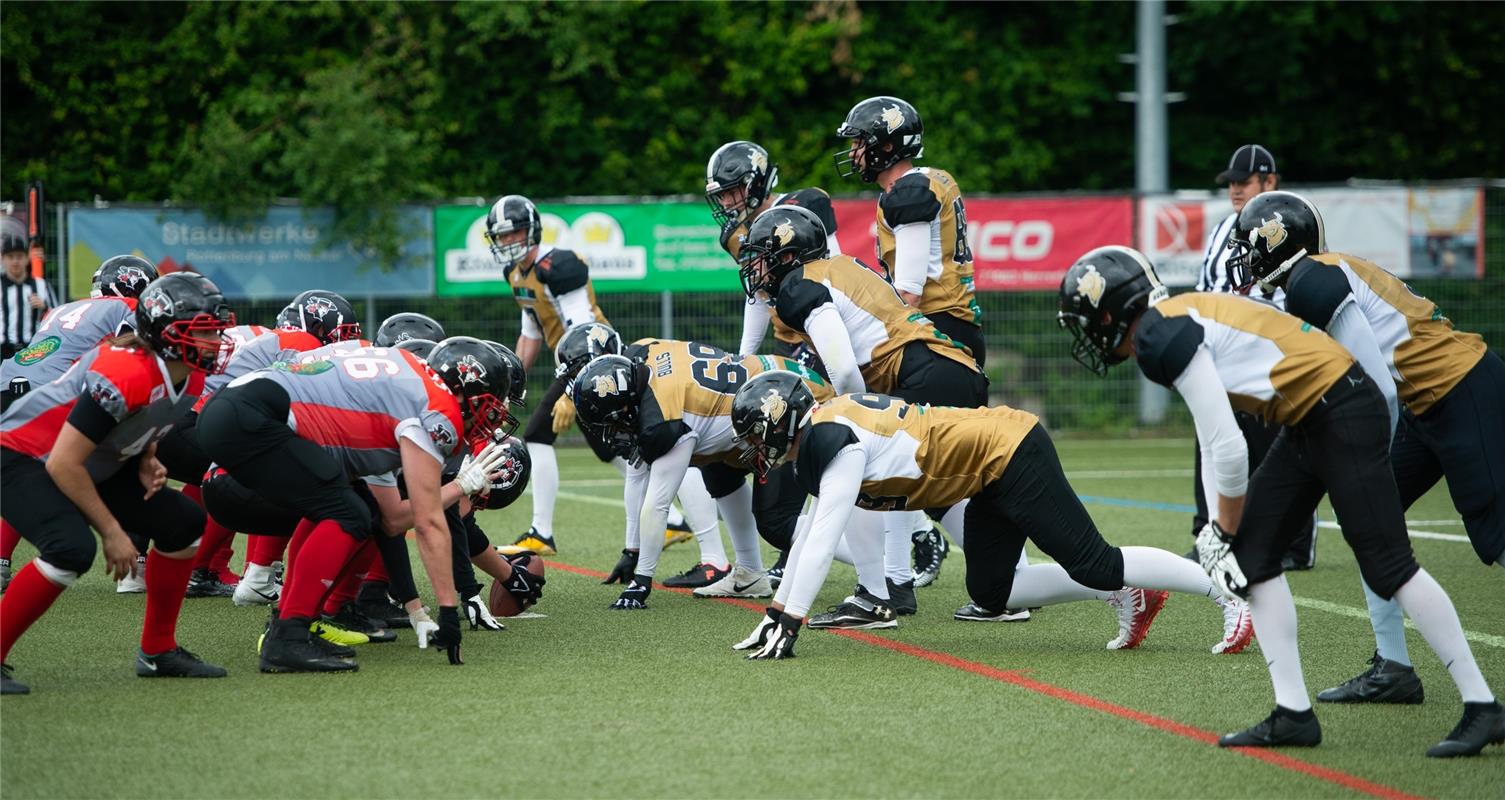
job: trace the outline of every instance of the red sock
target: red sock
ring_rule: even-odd
[[[371,563],[364,578],[366,582],[390,583],[390,578],[385,566],[383,559],[377,556]]]
[[[327,587],[334,582],[360,543],[332,520],[325,520],[315,526],[300,550],[287,576],[282,595],[280,613],[280,619],[312,619],[318,611],[320,599]]]
[[[194,567],[194,559],[172,559],[151,548],[147,556],[146,587],[146,607],[141,639],[141,650],[150,656],[176,648],[175,629],[189,579]]]
[[[285,575],[291,575],[295,559],[308,539],[315,527],[315,521],[304,519],[299,522],[289,541],[285,561]]]
[[[217,522],[211,517],[206,517],[206,521],[197,553],[191,561],[194,569],[213,569],[213,563],[221,549],[228,548],[235,533]]]
[[[13,577],[0,603],[0,661],[4,661],[15,643],[35,621],[44,614],[66,587],[52,582],[36,567],[36,561],[31,561]]]
[[[323,606],[323,614],[335,615],[343,605],[355,597],[361,582],[361,578],[378,554],[373,541],[367,540],[361,544],[359,549],[349,564],[341,573],[327,597]]]
[[[192,484],[184,484],[180,490],[181,493],[192,500],[202,508],[203,504],[201,486]]]
[[[0,558],[10,560],[20,540],[20,534],[11,524],[0,518]]]
[[[230,535],[225,537],[220,547],[213,555],[208,567],[217,574],[222,582],[229,584],[238,583],[240,576],[229,569],[229,564],[234,556],[233,544],[234,540],[233,531]]]
[[[275,562],[282,559],[283,552],[289,541],[287,537],[282,537],[262,535],[252,535],[248,537],[247,552],[247,563],[262,566],[270,566]]]

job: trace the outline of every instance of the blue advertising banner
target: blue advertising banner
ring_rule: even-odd
[[[185,209],[77,208],[68,210],[69,296],[87,296],[90,276],[106,257],[130,252],[152,260],[164,272],[192,269],[215,282],[228,298],[246,300],[283,299],[310,288],[328,289],[355,298],[370,296],[430,296],[433,292],[433,261],[432,210],[424,206],[403,207],[399,220],[408,234],[402,263],[388,270],[347,244],[328,244],[322,240],[334,212],[321,208],[273,207],[261,221],[238,225],[214,222],[198,211]]]

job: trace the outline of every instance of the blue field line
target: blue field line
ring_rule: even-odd
[[[1077,495],[1084,504],[1095,505],[1102,505],[1126,508],[1162,511],[1180,513],[1195,513],[1197,509],[1192,505],[1139,500],[1133,499],[1082,495]]]

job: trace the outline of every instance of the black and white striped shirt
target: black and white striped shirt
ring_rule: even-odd
[[[38,284],[28,273],[20,283],[11,280],[8,274],[0,274],[0,290],[4,290],[0,302],[0,329],[3,333],[4,352],[8,355],[28,344],[46,311],[54,305],[52,292],[45,282],[40,284],[40,294],[44,302],[43,308],[33,308],[29,298],[38,293]]]
[[[1239,215],[1235,212],[1229,215],[1217,225],[1209,236],[1204,246],[1204,257],[1196,288],[1200,292],[1234,293],[1238,291],[1233,279],[1229,272],[1228,262],[1233,252],[1226,246]],[[1275,303],[1283,309],[1285,298],[1283,290],[1277,289],[1273,295],[1267,295],[1257,285],[1250,290],[1250,296],[1262,297]]]

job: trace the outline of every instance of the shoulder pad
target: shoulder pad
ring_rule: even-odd
[[[802,436],[796,462],[795,474],[800,485],[809,494],[818,496],[821,479],[827,467],[841,450],[858,441],[854,432],[847,426],[838,422],[827,421],[814,424]]]
[[[833,302],[831,294],[824,284],[805,278],[804,269],[798,269],[785,276],[773,304],[780,320],[797,332],[804,333],[806,321],[811,312],[823,305]]]
[[[569,292],[585,287],[589,280],[588,266],[574,251],[563,249],[554,249],[547,256],[547,264],[540,264],[540,278],[553,294],[557,297]]]
[[[879,210],[889,228],[912,223],[927,223],[936,219],[941,211],[940,201],[932,189],[930,177],[923,172],[914,172],[901,177],[890,190],[880,197]]]
[[[1286,312],[1322,330],[1326,330],[1344,301],[1351,295],[1351,287],[1343,270],[1335,266],[1329,266],[1310,258],[1303,258],[1292,270],[1286,284]]]
[[[1170,388],[1185,370],[1204,338],[1204,329],[1189,316],[1163,317],[1156,309],[1149,309],[1141,318],[1135,333],[1136,358],[1143,374],[1153,382]]]
[[[777,205],[794,205],[806,208],[816,215],[821,221],[825,228],[828,235],[835,234],[837,230],[837,222],[830,196],[824,190],[814,187],[809,187],[786,194],[779,201]]]

